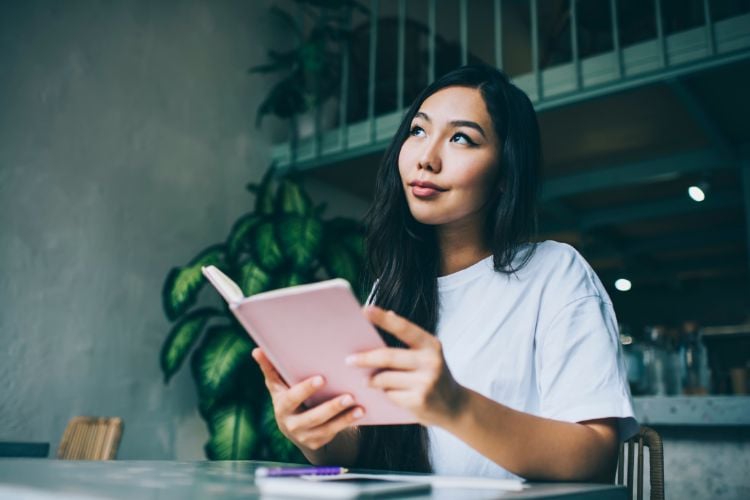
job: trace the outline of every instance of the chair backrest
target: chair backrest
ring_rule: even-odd
[[[118,417],[92,417],[78,416],[71,419],[66,428],[59,446],[57,455],[59,459],[82,460],[110,460],[115,458],[122,434],[123,424],[122,419]]]
[[[639,431],[635,436],[620,444],[616,483],[620,485],[626,485],[628,490],[628,498],[633,498],[633,490],[634,472],[636,476],[637,486],[635,493],[638,500],[643,500],[643,486],[644,464],[643,450],[644,446],[648,448],[649,455],[650,495],[651,500],[664,500],[664,481],[663,448],[662,441],[658,433],[649,427],[641,426]],[[637,454],[637,469],[634,470],[634,463]],[[624,466],[627,460],[627,468]]]

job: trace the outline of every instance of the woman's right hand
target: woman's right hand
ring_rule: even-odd
[[[340,432],[349,427],[364,415],[364,410],[356,405],[352,396],[346,394],[335,397],[310,409],[305,408],[303,403],[325,384],[323,377],[315,376],[290,387],[286,384],[260,348],[255,348],[252,352],[253,357],[259,365],[265,378],[265,382],[271,396],[274,409],[275,418],[280,431],[298,447],[310,459],[323,447],[332,441]]]

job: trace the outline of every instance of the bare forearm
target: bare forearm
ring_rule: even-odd
[[[591,427],[583,424],[564,422],[539,417],[514,410],[466,388],[458,411],[449,419],[442,426],[478,451],[504,468],[516,474],[529,479],[564,480],[577,480],[609,482],[616,462],[617,446],[616,430],[612,436],[613,423],[605,422],[600,426]]]
[[[326,445],[316,450],[306,449],[301,449],[306,458],[313,464],[318,465],[329,465],[352,466],[355,462],[358,455],[359,447],[359,432],[356,427],[350,427],[338,433],[334,439]]]

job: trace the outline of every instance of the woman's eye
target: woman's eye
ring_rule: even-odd
[[[425,130],[420,127],[415,125],[410,130],[410,135],[413,136],[420,136],[424,135],[424,131]]]
[[[467,135],[463,133],[457,133],[452,136],[451,141],[456,143],[470,145],[476,145],[476,143]]]

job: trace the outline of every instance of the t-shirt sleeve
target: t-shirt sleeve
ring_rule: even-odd
[[[638,424],[635,418],[619,339],[617,323],[612,304],[598,294],[575,299],[560,309],[536,339],[537,388],[539,392],[541,416],[564,421],[577,422],[594,419],[616,417],[618,421],[620,439],[625,440],[637,432]]]

